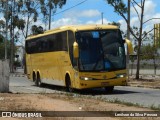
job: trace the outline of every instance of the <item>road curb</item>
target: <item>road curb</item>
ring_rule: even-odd
[[[10,74],[10,77],[26,77],[26,75],[22,74]]]
[[[140,85],[128,85],[126,86],[135,87],[146,88],[159,89],[160,89],[160,87],[155,86],[157,87],[152,86],[148,86]]]

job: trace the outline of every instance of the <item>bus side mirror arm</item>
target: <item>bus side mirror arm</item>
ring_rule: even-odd
[[[73,45],[73,54],[74,58],[79,58],[79,47],[77,42],[74,42]]]
[[[127,45],[127,49],[129,54],[133,54],[133,46],[130,40],[126,39],[124,40]]]

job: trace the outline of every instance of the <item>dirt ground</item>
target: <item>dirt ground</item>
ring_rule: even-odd
[[[138,108],[138,107],[122,105],[114,103],[110,103],[105,101],[92,99],[93,98],[89,98],[75,97],[71,95],[67,94],[56,94],[58,93],[52,94],[20,94],[4,93],[0,93],[0,110],[3,111],[151,111],[150,109],[146,108]],[[158,120],[158,118],[154,117],[153,118],[149,117],[140,117],[142,118],[136,117],[64,117],[53,117],[47,118],[43,117],[41,118],[0,118],[0,120],[24,120],[28,119],[35,120],[33,119],[42,120],[90,120],[138,120]],[[93,113],[88,113],[91,114]]]
[[[129,86],[140,87],[149,88],[160,89],[160,76],[154,76],[148,75],[144,75],[139,77],[141,78],[137,80],[136,78],[135,80],[135,76],[130,76],[128,83]]]
[[[74,97],[73,95],[67,94],[60,94],[56,93],[52,94],[20,94],[4,93],[0,93],[0,111],[83,111],[133,111],[152,111],[151,109],[147,108],[142,108],[133,106],[129,106],[115,103],[111,103],[104,101],[91,98]],[[153,117],[52,117],[32,118],[4,118],[0,117],[0,120],[35,120],[33,119],[42,120],[92,120],[142,120],[156,120],[160,119],[160,118]],[[146,77],[145,79],[144,77],[139,80],[133,79],[136,77],[134,76],[130,76],[130,80],[128,82],[128,86],[146,87],[160,89],[160,78]],[[87,113],[92,115],[88,116],[93,116],[94,113]]]

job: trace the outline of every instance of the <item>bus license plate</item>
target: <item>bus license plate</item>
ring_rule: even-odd
[[[109,85],[109,82],[102,82],[101,84],[102,86],[106,86]]]

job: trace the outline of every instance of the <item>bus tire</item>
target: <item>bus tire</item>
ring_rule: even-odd
[[[108,93],[112,93],[114,89],[114,86],[107,86],[109,87],[105,87],[105,91]]]
[[[71,81],[69,75],[67,75],[66,78],[66,91],[69,92],[74,92],[74,90],[71,85]]]
[[[36,82],[36,86],[41,87],[42,85],[40,74],[38,72]]]
[[[36,75],[34,71],[32,75],[33,82],[37,81],[36,80]]]

